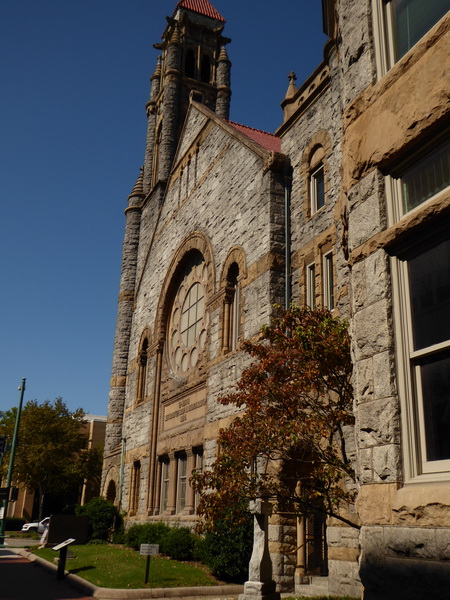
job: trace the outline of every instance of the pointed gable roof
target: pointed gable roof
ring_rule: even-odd
[[[256,129],[243,125],[230,121],[226,121],[237,130],[243,133],[251,139],[267,150],[272,151],[281,152],[281,142],[280,138],[275,135]]]
[[[177,5],[177,9],[179,7],[184,8],[203,15],[217,20],[222,22],[226,22],[224,18],[214,7],[208,0],[180,0]]]

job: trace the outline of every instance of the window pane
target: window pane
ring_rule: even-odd
[[[440,18],[444,16],[449,9],[449,5],[448,0],[392,0],[392,15],[395,40],[395,60],[399,60],[404,54],[424,36],[426,32],[434,26]]]
[[[427,453],[427,460],[432,461],[450,459],[450,352],[430,356],[421,362],[420,366],[421,372],[424,419]]]
[[[312,187],[311,191],[312,197],[312,212],[316,211],[323,207],[325,202],[324,183],[324,169],[322,164],[311,176]]]
[[[406,171],[400,177],[402,190],[403,210],[405,214],[450,185],[450,140],[435,149],[423,158],[417,161]]]
[[[307,266],[306,277],[306,303],[311,309],[315,309],[316,304],[315,291],[315,268],[314,264]]]
[[[317,204],[317,209],[319,209],[324,206],[324,172],[322,168],[321,171],[317,174],[316,179],[316,184]]]
[[[414,347],[415,351],[450,339],[450,240],[446,240],[433,248],[408,261],[411,301]]]
[[[334,289],[333,266],[333,256],[330,252],[329,254],[325,255],[323,263],[324,273],[324,283],[323,281],[324,289],[324,306],[330,310],[334,309]]]

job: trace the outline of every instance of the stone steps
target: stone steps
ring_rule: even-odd
[[[299,596],[323,596],[328,595],[328,577],[311,576],[309,584],[304,584],[296,586],[295,594]]]

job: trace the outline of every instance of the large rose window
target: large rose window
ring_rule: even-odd
[[[172,370],[176,375],[183,376],[187,375],[189,370],[196,367],[200,356],[205,347],[207,332],[207,315],[205,311],[205,292],[207,273],[205,262],[200,255],[188,263],[184,271],[173,303],[168,331],[168,358]]]

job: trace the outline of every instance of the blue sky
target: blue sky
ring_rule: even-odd
[[[71,410],[80,407],[92,414],[106,414],[112,355],[126,201],[138,175],[143,159],[146,126],[145,107],[157,55],[152,44],[157,43],[178,0],[2,0],[0,8],[0,194],[2,205],[0,236],[1,325],[0,330],[0,411],[18,404],[18,386],[23,376],[27,378],[26,400],[44,401],[61,395]],[[300,84],[321,62],[325,37],[322,32],[321,0],[281,0],[277,2],[219,0],[211,2],[227,20],[224,34],[233,40],[227,48],[232,65],[231,120],[273,132],[283,121],[280,105],[288,85],[287,73],[294,70]]]

